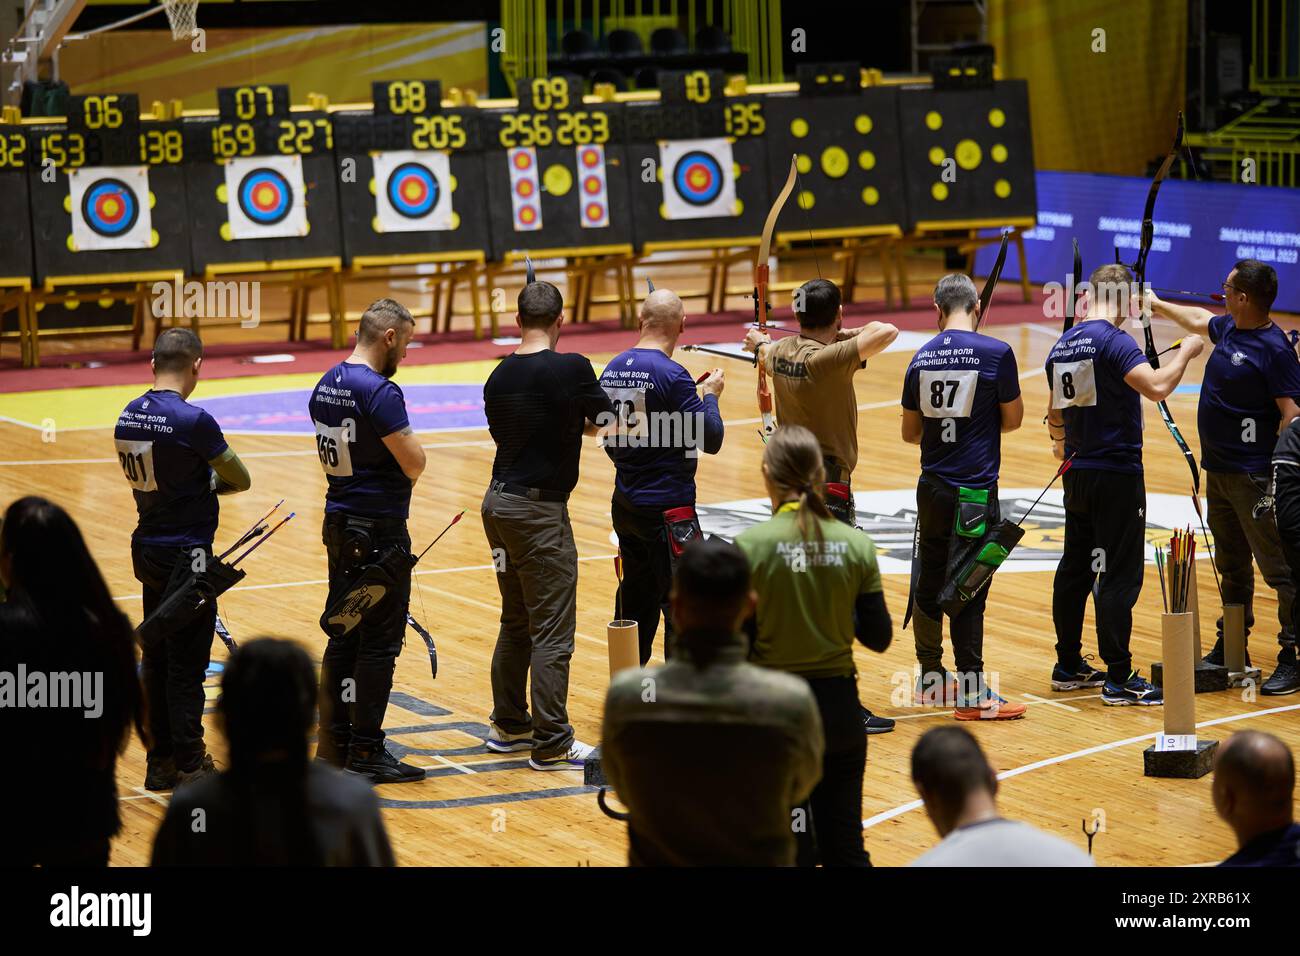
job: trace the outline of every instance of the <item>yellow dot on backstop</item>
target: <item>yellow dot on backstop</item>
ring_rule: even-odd
[[[151,190],[148,194],[149,202],[149,206],[152,210],[156,205],[156,196]]]
[[[812,166],[812,162],[810,157],[804,154],[798,154],[796,158],[796,167],[800,175],[810,173]]]
[[[115,301],[113,297],[109,294],[109,290],[101,290],[101,297],[96,300],[97,304],[102,308],[106,309],[112,307]]]
[[[739,163],[733,162],[733,179],[739,179],[741,175],[741,168]]]
[[[935,182],[931,188],[931,194],[934,199],[938,201],[942,201],[946,199],[949,192],[947,184],[940,182]]]
[[[809,133],[809,124],[804,118],[795,118],[790,125],[790,130],[793,136],[797,138],[803,138]]]
[[[738,217],[742,215],[744,207],[741,199],[737,198],[733,204],[733,215]]]
[[[955,157],[959,166],[967,170],[972,170],[979,166],[982,156],[982,151],[978,143],[970,139],[963,139],[957,145],[955,151]]]
[[[861,193],[862,200],[866,205],[873,206],[879,202],[879,192],[876,187],[868,186],[863,189]]]
[[[39,312],[44,310],[45,306],[45,302],[40,302],[38,301],[35,305],[35,311]]]
[[[217,186],[216,195],[218,201],[224,204],[228,202],[228,193],[226,185],[223,183]]]
[[[824,174],[831,178],[840,178],[846,174],[850,165],[849,159],[845,150],[838,146],[831,146],[823,151],[821,157],[821,167]]]
[[[1000,128],[1006,123],[1006,115],[1000,108],[994,108],[989,111],[988,118],[989,124],[995,128]]]
[[[946,157],[944,149],[938,146],[934,146],[929,150],[928,155],[929,161],[934,165],[938,166],[942,164]]]
[[[858,153],[858,164],[864,170],[868,170],[873,169],[876,164],[876,158],[873,152],[869,150],[864,150]]]
[[[461,223],[461,218],[458,212],[453,211],[450,219],[451,225],[451,229],[455,230],[459,228]]]
[[[941,114],[932,110],[927,113],[925,117],[925,124],[929,130],[936,131],[942,127],[943,121]]]
[[[870,133],[873,128],[873,123],[869,115],[861,114],[855,118],[854,127],[859,134],[865,135]]]
[[[669,216],[667,208],[665,204],[661,203],[659,206],[659,214],[661,218],[666,220],[669,219]]]
[[[1003,144],[996,144],[991,147],[990,152],[991,157],[995,162],[1000,163],[1005,162],[1008,156],[1008,152],[1006,148]]]
[[[376,180],[373,178],[371,178],[368,183],[368,188],[371,195],[377,195],[377,189]]]
[[[458,184],[457,178],[453,175],[449,175],[448,180],[448,184],[450,191],[454,192],[457,188]]]
[[[219,234],[222,239],[226,241],[232,241],[232,233],[229,221],[223,222],[219,228]]]
[[[660,182],[664,181],[663,180],[663,171],[662,166],[656,166],[655,171],[655,179]]]
[[[158,246],[160,242],[160,235],[158,231],[151,229],[149,242],[150,248],[154,248]]]
[[[543,174],[543,183],[547,191],[554,196],[562,196],[568,193],[572,187],[573,179],[572,174],[567,167],[557,163],[548,167]]]
[[[305,236],[309,234],[311,229],[310,221],[304,221],[302,229],[300,235]]]
[[[63,203],[64,211],[66,212],[71,213],[72,209],[72,204],[70,195],[64,197]]]
[[[383,228],[380,219],[377,216],[371,219],[372,231],[378,234],[383,234]]]
[[[66,242],[67,247],[69,251],[76,252],[77,248],[74,237],[72,235],[68,235]]]
[[[75,310],[80,306],[81,302],[78,297],[69,295],[63,299],[62,304],[63,307],[68,310]]]
[[[804,190],[799,193],[797,201],[800,208],[805,210],[812,209],[815,204],[815,198],[812,192],[808,190]]]
[[[994,191],[997,196],[1004,199],[1010,195],[1011,191],[1011,185],[1007,179],[1000,179],[995,182]]]

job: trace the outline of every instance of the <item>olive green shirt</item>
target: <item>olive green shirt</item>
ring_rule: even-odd
[[[741,533],[734,541],[750,561],[752,586],[759,596],[757,611],[757,635],[749,656],[753,663],[810,678],[848,676],[855,673],[852,649],[855,640],[853,618],[855,601],[860,594],[883,591],[874,543],[867,534],[833,519],[817,519],[823,540],[801,541],[797,520],[798,503],[785,503],[772,518]]]

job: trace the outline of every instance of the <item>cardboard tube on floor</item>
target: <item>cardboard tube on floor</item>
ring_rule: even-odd
[[[1164,733],[1171,734],[1195,734],[1195,712],[1194,653],[1192,633],[1193,614],[1188,612],[1177,614],[1166,613],[1161,616],[1164,711]]]
[[[607,625],[609,664],[611,678],[624,669],[640,666],[638,623],[634,620],[614,620]]]
[[[1224,662],[1230,673],[1241,673],[1245,671],[1245,651],[1246,643],[1244,617],[1244,606],[1240,604],[1225,604],[1223,608],[1224,650]]]

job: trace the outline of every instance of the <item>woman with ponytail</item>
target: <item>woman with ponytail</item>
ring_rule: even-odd
[[[823,775],[806,808],[810,818],[800,833],[800,865],[869,866],[870,860],[862,841],[862,784],[866,755],[853,652],[854,639],[873,651],[884,652],[892,639],[892,625],[885,605],[874,545],[869,536],[834,519],[820,493],[825,481],[822,453],[814,434],[800,426],[784,426],[776,430],[765,448],[762,469],[773,512],[771,519],[743,532],[735,541],[748,558],[758,599],[750,658],[753,663],[798,675],[808,682],[818,703],[825,735]]]

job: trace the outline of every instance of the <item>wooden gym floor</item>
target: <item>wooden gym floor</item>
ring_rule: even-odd
[[[412,632],[398,663],[386,727],[430,777],[419,784],[380,787],[388,829],[401,865],[621,865],[625,860],[624,825],[603,817],[577,772],[536,773],[521,759],[491,755],[481,745],[491,704],[488,667],[496,631],[499,595],[477,511],[490,471],[493,444],[481,429],[425,434],[429,469],[415,490],[410,527],[415,544],[426,543],[458,510],[469,512],[418,568],[411,610],[436,636],[442,668],[433,682],[423,646]],[[1002,775],[1001,811],[1083,845],[1082,820],[1104,822],[1093,852],[1106,865],[1184,865],[1216,862],[1234,849],[1231,834],[1212,812],[1209,777],[1194,781],[1143,778],[1142,751],[1161,727],[1160,708],[1104,708],[1095,690],[1054,695],[1047,682],[1054,659],[1049,570],[1005,571],[994,581],[986,628],[985,661],[1003,696],[1030,704],[1026,720],[970,725]],[[274,634],[301,641],[317,661],[325,643],[316,623],[324,602],[326,566],[319,536],[325,481],[307,436],[233,434],[229,439],[253,473],[253,491],[224,501],[218,544],[229,541],[282,496],[298,518],[248,562],[248,579],[221,599],[221,614],[238,640]],[[89,389],[57,400],[86,406],[102,425],[58,432],[56,442],[45,443],[39,430],[0,418],[0,506],[28,492],[44,494],[70,508],[126,612],[139,620],[139,591],[130,571],[129,540],[136,516],[112,449],[110,424],[123,402]],[[883,657],[856,648],[861,699],[881,714],[901,718],[894,734],[870,737],[863,808],[867,846],[877,864],[902,865],[937,841],[908,777],[909,750],[923,731],[952,719],[950,710],[919,710],[907,703],[914,660],[911,633],[899,631],[906,598],[910,514],[879,535],[905,560],[887,563],[884,587],[895,622],[895,643]],[[568,706],[580,740],[597,743],[608,670],[604,639],[614,588],[609,500],[614,470],[590,439],[582,456],[582,479],[569,505],[580,558],[577,638]],[[854,481],[860,509],[895,514],[887,491],[911,492],[917,476],[917,449],[900,440],[898,396],[914,343],[876,358],[857,380],[861,458]],[[729,428],[721,455],[702,457],[698,479],[701,506],[762,498],[753,370],[729,361],[721,407]],[[1003,440],[1002,487],[1041,489],[1055,469],[1042,419],[1048,395],[1040,368],[1057,323],[992,327],[1017,350],[1026,402],[1025,426]],[[1201,736],[1222,739],[1238,728],[1270,731],[1300,749],[1300,697],[1258,698],[1237,690],[1197,698]],[[1188,469],[1148,402],[1145,469],[1153,505],[1149,541],[1167,538],[1169,525],[1191,519]],[[134,738],[118,768],[123,828],[112,849],[114,865],[144,865],[168,797],[143,791],[144,753]],[[1144,674],[1159,656],[1160,588],[1150,562],[1131,643]],[[1270,674],[1277,602],[1260,580],[1254,658]],[[1050,499],[1025,542],[1050,554],[1060,543]],[[1170,407],[1195,447],[1196,397],[1193,390],[1174,396]],[[1207,647],[1218,602],[1209,568],[1201,562],[1200,591]],[[441,380],[482,382],[488,363],[467,363],[463,369],[441,365]],[[221,762],[226,745],[208,716],[208,745]],[[693,374],[709,368],[708,356],[678,353]],[[0,396],[0,416],[14,417],[12,396]],[[1089,613],[1084,649],[1095,652]],[[1199,382],[1203,358],[1190,371],[1187,384]],[[247,392],[265,390],[265,380],[248,379]],[[201,383],[193,399],[201,403],[213,383]],[[1174,330],[1159,328],[1159,341],[1172,341]],[[214,640],[214,661],[224,658],[224,647]]]

